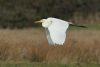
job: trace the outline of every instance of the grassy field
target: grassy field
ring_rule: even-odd
[[[54,64],[40,63],[2,63],[1,65],[0,63],[0,67],[100,67],[100,64]]]
[[[0,67],[100,67],[100,64],[64,64],[50,63],[16,63],[10,62],[12,63],[8,62],[1,62],[0,65]]]
[[[67,35],[66,41],[64,45],[62,46],[52,45],[48,45],[47,38],[46,40],[45,30],[44,32],[43,28],[37,28],[27,29],[19,30],[15,29],[15,30],[4,29],[0,29],[0,63],[0,67],[34,67],[34,66],[37,67],[77,67],[81,65],[82,67],[99,67],[100,61],[100,34],[99,27],[99,25],[97,30],[97,28],[93,29],[91,29],[92,26],[89,28],[82,29],[82,28],[76,30],[72,28],[68,30]],[[24,62],[26,63],[21,63]],[[34,63],[37,62],[39,63]],[[10,63],[11,62],[13,63]],[[84,65],[85,63],[85,66]]]

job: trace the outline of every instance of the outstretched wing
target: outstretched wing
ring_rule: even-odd
[[[66,35],[66,31],[69,25],[68,22],[61,20],[53,18],[51,19],[52,23],[48,28],[52,42],[55,44],[63,45],[65,41]]]
[[[49,44],[54,44],[51,38],[48,28],[45,28],[47,39]]]

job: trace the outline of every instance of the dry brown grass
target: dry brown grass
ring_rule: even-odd
[[[100,63],[100,32],[99,30],[72,30],[68,31],[67,36],[66,43],[62,46],[52,45],[48,45],[47,40],[45,35],[45,31],[42,29],[32,29],[16,30],[11,30],[7,29],[5,30],[1,29],[0,32],[0,60],[3,61],[22,61],[39,62],[44,62],[57,63],[55,62],[60,63]]]

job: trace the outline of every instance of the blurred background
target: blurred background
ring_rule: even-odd
[[[88,24],[99,23],[100,15],[100,0],[0,0],[0,27],[3,28],[11,28],[9,29],[17,28],[34,27],[39,26],[34,24],[34,21],[39,20],[42,18],[46,18],[51,17],[59,18],[64,20],[71,21],[75,23],[83,23]]]
[[[83,63],[89,64],[86,66],[82,65],[82,67],[95,67],[100,67],[100,65],[93,66],[92,64],[100,64],[100,0],[0,0],[0,63],[1,67],[6,67],[10,64],[8,64],[5,66],[4,66],[5,64],[2,65],[2,63],[10,63],[11,61],[11,64],[15,64],[15,66],[9,66],[10,67],[35,67],[30,65],[31,62],[34,65],[36,61],[36,67],[67,67],[67,66],[63,65],[58,65],[61,64],[71,64],[74,66],[68,66],[68,67],[75,67],[73,64],[76,64],[76,67],[80,67],[81,67],[80,64]],[[66,42],[61,46],[53,45],[49,45],[47,41],[45,31],[42,27],[41,24],[35,24],[34,22],[43,18],[47,18],[49,17],[53,17],[61,19],[75,23],[85,25],[89,28],[82,28],[74,27],[70,27],[67,32]],[[22,66],[17,66],[16,62],[17,63],[23,63]],[[48,63],[53,63],[53,66],[52,64],[48,65]],[[29,66],[25,66],[28,65],[29,65]]]

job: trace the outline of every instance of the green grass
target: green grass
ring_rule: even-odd
[[[87,24],[86,26],[90,29],[100,29],[100,24]]]
[[[0,67],[100,67],[100,64],[55,64],[41,63],[0,63]]]
[[[16,63],[18,64],[14,63],[2,63],[1,62],[0,67],[66,67],[66,65],[64,64],[52,64],[40,63]]]

